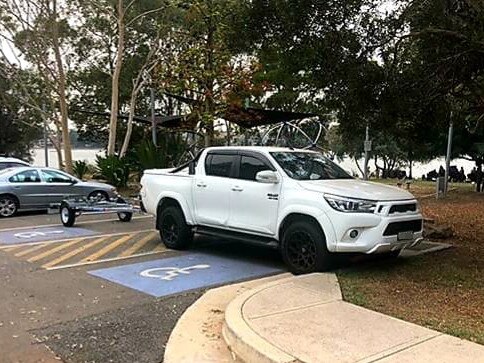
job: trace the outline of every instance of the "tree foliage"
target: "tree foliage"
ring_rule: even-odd
[[[39,111],[38,103],[34,102],[43,87],[49,92],[48,111],[52,120],[62,110],[58,85],[48,73],[60,74],[55,49],[59,49],[66,80],[66,100],[69,106],[69,115],[76,123],[81,137],[107,142],[119,133],[125,134],[123,146],[119,137],[115,149],[129,156],[150,131],[132,124],[133,115],[149,116],[149,86],[157,89],[157,114],[192,114],[186,125],[205,135],[205,145],[213,144],[223,129],[228,139],[240,130],[226,123],[223,128],[215,126],[227,108],[249,104],[283,110],[315,112],[338,125],[330,130],[323,144],[335,156],[345,155],[358,159],[362,154],[365,129],[369,125],[373,145],[372,160],[385,176],[396,167],[430,159],[445,153],[448,124],[452,121],[455,127],[454,155],[474,160],[479,169],[484,162],[484,73],[484,6],[482,2],[471,0],[401,0],[388,7],[384,0],[346,0],[340,1],[290,0],[197,0],[186,2],[171,0],[142,1],[78,0],[60,8],[56,16],[36,17],[33,22],[19,26],[11,16],[5,19],[17,45],[37,75],[26,74],[36,80],[26,93],[25,78],[16,77],[15,82],[29,108]],[[117,132],[105,117],[77,112],[78,109],[102,112],[111,111],[111,121],[117,118],[117,111],[130,115],[130,122],[120,122]],[[165,91],[195,99],[188,105],[164,96]],[[145,146],[146,158],[154,156],[152,150]],[[160,150],[172,142],[160,142]],[[118,93],[114,92],[115,84],[119,84]]]
[[[9,72],[6,73],[6,68],[0,58],[0,66],[5,71],[0,73],[0,155],[8,155],[24,159],[31,159],[30,151],[34,144],[41,135],[41,129],[42,125],[39,117],[39,113],[34,110],[25,107],[19,99],[17,91],[13,86],[11,79],[13,78]]]

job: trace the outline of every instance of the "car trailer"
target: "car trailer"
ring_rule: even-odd
[[[77,217],[84,215],[107,214],[112,213],[116,213],[120,221],[125,222],[130,222],[134,213],[142,213],[142,208],[125,201],[123,198],[119,197],[116,200],[100,201],[93,199],[84,198],[71,198],[63,200],[58,207],[61,221],[64,226],[69,227],[74,226]]]

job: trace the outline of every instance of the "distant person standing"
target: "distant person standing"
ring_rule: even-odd
[[[459,180],[460,182],[464,182],[466,181],[466,177],[465,172],[463,167],[462,166],[459,172]]]
[[[471,171],[471,172],[468,176],[469,180],[474,183],[475,182],[477,181],[477,170],[475,166]]]
[[[438,175],[440,176],[438,177],[442,177],[445,176],[445,170],[442,165],[441,165],[439,169]]]

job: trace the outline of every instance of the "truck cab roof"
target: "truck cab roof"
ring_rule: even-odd
[[[239,150],[254,151],[266,153],[277,152],[313,152],[312,150],[304,149],[300,149],[284,147],[260,146],[217,146],[213,147],[209,147],[204,150],[208,152],[211,151],[224,151]]]

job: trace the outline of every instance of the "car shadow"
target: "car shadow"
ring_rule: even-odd
[[[49,214],[48,211],[49,210],[34,210],[32,211],[21,211],[17,212],[15,216],[9,218],[21,217],[30,216],[42,215],[46,215]]]
[[[369,270],[376,270],[387,271],[408,263],[408,259],[400,257],[396,258],[377,254],[372,255],[360,254],[340,254],[337,258],[333,267],[333,271],[346,271]]]
[[[249,244],[231,240],[222,240],[219,238],[199,235],[195,235],[193,245],[189,250],[232,259],[242,260],[274,267],[287,272],[287,269],[278,250],[273,248]],[[390,258],[379,255],[370,255],[354,253],[338,253],[333,255],[331,266],[325,272],[333,272],[349,270],[368,269],[377,269],[388,270],[407,262],[405,258]]]
[[[221,240],[218,238],[205,236],[195,235],[194,243],[190,250],[193,251],[214,255],[227,258],[247,261],[277,268],[287,271],[279,251],[273,248],[258,246],[236,241],[228,240]]]

